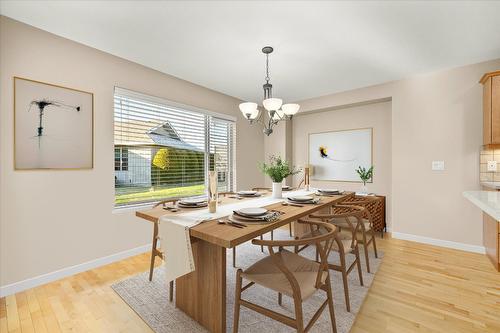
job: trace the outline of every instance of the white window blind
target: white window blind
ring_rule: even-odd
[[[114,104],[115,183],[115,206],[121,206],[151,202],[173,197],[183,197],[200,195],[206,193],[208,170],[215,170],[217,174],[219,191],[230,191],[234,189],[235,173],[234,153],[235,139],[235,122],[231,119],[225,119],[224,116],[162,100],[155,97],[144,95],[115,87]]]

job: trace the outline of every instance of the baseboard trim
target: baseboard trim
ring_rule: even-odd
[[[0,287],[0,297],[4,297],[32,288],[69,276],[102,266],[125,259],[132,256],[147,252],[151,250],[151,244],[147,244],[142,246],[127,250],[107,256],[99,258],[93,260],[45,274],[17,282]]]
[[[442,240],[421,236],[403,233],[392,231],[392,237],[397,239],[413,241],[426,244],[438,246],[460,250],[464,251],[477,253],[484,254],[486,253],[485,248],[482,246],[473,245],[444,240]]]

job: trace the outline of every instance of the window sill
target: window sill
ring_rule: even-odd
[[[148,202],[148,203],[133,205],[129,205],[117,207],[113,207],[112,212],[112,214],[117,214],[128,213],[134,211],[148,209],[152,209],[156,202]]]

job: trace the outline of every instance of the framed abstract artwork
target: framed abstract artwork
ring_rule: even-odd
[[[309,160],[309,164],[312,169],[311,179],[316,180],[329,181],[362,182],[355,170],[360,166],[368,168],[372,165],[372,144],[373,128],[362,128],[309,134],[308,152]]]
[[[14,77],[14,169],[19,170],[58,169],[93,169],[93,94],[88,92],[37,81],[22,78]]]

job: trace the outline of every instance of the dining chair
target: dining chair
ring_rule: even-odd
[[[364,255],[368,273],[371,273],[369,259],[368,247],[371,243],[374,249],[375,257],[378,258],[378,255],[375,238],[375,233],[372,226],[372,217],[365,205],[365,201],[359,201],[352,202],[347,199],[341,203],[331,206],[331,212],[334,213],[340,210],[340,214],[344,210],[346,206],[355,208],[361,211],[361,223],[359,223],[359,228],[356,237],[358,244],[363,245]],[[358,222],[357,218],[351,217],[346,217],[342,218],[332,218],[331,222],[337,226],[339,230],[346,229],[352,232],[354,231],[352,226]],[[321,218],[322,214],[312,214],[311,217]],[[359,232],[361,233],[359,238]],[[350,219],[350,223],[348,223]]]
[[[350,312],[350,302],[348,280],[348,275],[356,266],[361,287],[364,285],[363,281],[360,257],[358,243],[356,235],[362,222],[362,208],[347,206],[343,207],[337,204],[335,213],[331,214],[321,214],[321,221],[329,223],[333,220],[345,219],[346,223],[348,223],[351,231],[347,234],[341,233],[337,230],[334,235],[334,241],[333,250],[339,254],[340,265],[329,263],[329,268],[342,273],[343,282],[346,306],[347,311]],[[346,258],[349,253],[355,256],[355,260],[348,267],[347,265]],[[319,233],[311,229],[310,232],[305,234],[300,238],[307,238]],[[299,253],[310,246],[306,245],[301,248],[296,248],[295,252]],[[310,215],[310,219],[320,215],[320,214]],[[318,260],[318,251],[316,251],[316,260]]]
[[[154,222],[154,226],[152,242],[151,260],[150,264],[149,281],[152,281],[154,269],[155,262],[155,258],[158,257],[163,260],[163,254],[157,249],[159,237],[158,234],[158,222]],[[173,199],[169,199],[158,202],[152,207],[155,208],[166,203],[174,204],[180,199],[175,198]],[[169,281],[169,301],[171,302],[173,301],[174,285],[174,281]]]
[[[333,333],[337,332],[335,318],[332,292],[327,259],[334,242],[333,237],[336,229],[333,225],[326,223],[301,219],[297,222],[312,225],[314,230],[326,229],[323,234],[302,239],[278,240],[251,240],[254,245],[264,246],[268,247],[269,255],[255,263],[246,270],[238,269],[236,273],[236,281],[234,315],[233,333],[238,333],[240,308],[243,306],[296,329],[300,333],[306,332],[310,330],[328,304]],[[294,305],[295,318],[273,311],[262,306],[242,299],[242,293],[255,284],[262,286],[278,293],[278,304],[282,304],[282,293],[293,299]],[[304,326],[302,303],[319,290],[326,292],[327,298],[312,317],[310,321]],[[294,247],[308,245],[316,244],[320,258],[319,262],[305,258],[283,248],[290,246]],[[242,287],[243,279],[250,282]]]
[[[367,271],[370,273],[368,250],[369,245],[372,244],[374,252],[375,258],[378,258],[378,252],[377,250],[374,223],[374,213],[377,212],[382,204],[382,201],[376,196],[354,196],[346,199],[340,203],[342,205],[355,206],[364,208],[363,213],[362,223],[360,228],[361,232],[361,239],[358,239],[358,242],[363,245],[366,263],[367,267]]]

